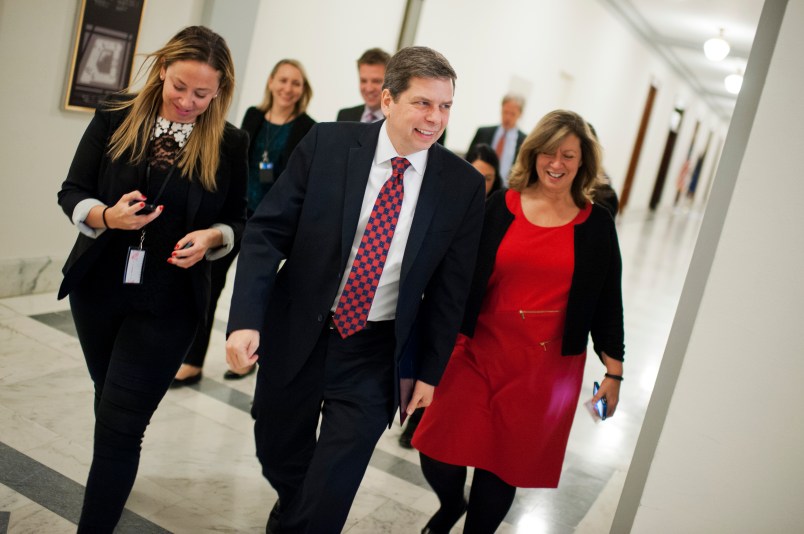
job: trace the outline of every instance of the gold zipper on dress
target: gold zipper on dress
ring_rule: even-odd
[[[539,342],[539,344],[543,349],[546,353],[547,350],[546,345],[553,342],[557,341],[561,338],[555,338],[550,340]]]
[[[526,318],[526,314],[541,314],[554,313],[558,313],[562,310],[524,310],[520,309],[519,312],[520,315],[523,320]]]

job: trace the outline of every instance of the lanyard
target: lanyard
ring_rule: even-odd
[[[174,161],[169,170],[156,196],[151,202],[154,206],[158,206],[158,200],[161,196],[164,191],[167,184],[174,172],[177,166],[178,161]],[[147,195],[150,184],[151,169],[151,165],[147,163],[146,172],[146,193]]]

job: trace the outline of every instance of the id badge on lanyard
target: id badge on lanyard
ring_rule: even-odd
[[[265,185],[272,185],[275,179],[273,170],[274,166],[273,162],[269,161],[268,151],[266,150],[263,154],[262,159],[259,163],[259,178],[260,184]]]
[[[146,253],[143,247],[145,234],[145,230],[142,230],[139,247],[129,247],[124,273],[124,278],[123,283],[136,285],[143,283],[143,276]]]

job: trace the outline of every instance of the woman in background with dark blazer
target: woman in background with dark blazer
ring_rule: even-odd
[[[268,78],[262,103],[246,111],[241,127],[249,134],[250,140],[248,155],[249,169],[248,192],[248,213],[249,217],[284,169],[293,150],[316,122],[305,112],[312,97],[312,89],[303,67],[296,59],[282,59],[274,66]],[[173,387],[197,383],[202,377],[202,370],[208,346],[218,300],[225,285],[227,273],[239,250],[240,244],[238,240],[232,253],[221,261],[212,265],[212,295],[207,313],[208,322],[200,328],[185,360],[175,377]],[[224,379],[234,380],[246,377],[255,370],[255,365],[241,370],[227,370],[224,374]]]
[[[224,121],[234,89],[233,61],[225,41],[209,29],[197,26],[182,30],[152,56],[145,84],[139,93],[116,96],[100,106],[82,138],[58,197],[61,207],[81,232],[67,261],[59,298],[69,294],[72,313],[95,391],[95,428],[93,456],[77,532],[113,532],[135,480],[144,431],[179,367],[206,312],[210,293],[210,261],[227,254],[244,229],[245,211],[247,135]]]

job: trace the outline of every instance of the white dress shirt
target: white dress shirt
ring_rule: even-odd
[[[411,164],[404,174],[403,181],[404,194],[400,213],[383,270],[368,317],[368,321],[394,320],[398,295],[402,261],[421,187],[429,153],[424,150],[405,156]],[[392,175],[391,159],[399,156],[391,142],[384,122],[381,128],[376,149],[363,199],[360,215],[346,269],[331,309],[334,313],[346,283],[376,199],[382,186]]]
[[[518,129],[515,127],[507,131],[500,125],[495,132],[492,142],[492,148],[496,149],[497,144],[501,136],[505,134],[504,148],[499,163],[500,174],[502,178],[504,187],[508,187],[508,178],[512,167],[514,163],[514,157],[516,149],[516,143],[518,135]]]

